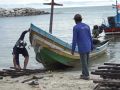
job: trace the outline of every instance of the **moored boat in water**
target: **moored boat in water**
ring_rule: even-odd
[[[34,49],[36,56],[36,60],[41,63],[46,67],[44,68],[51,69],[60,69],[68,67],[75,67],[77,62],[78,64],[80,60],[79,52],[78,54],[77,50],[78,52],[77,48],[75,51],[76,51],[74,55],[71,54],[71,48],[72,48],[71,44],[67,43],[62,40],[61,40],[49,33],[36,26],[32,24],[31,23],[30,30],[31,30],[30,33],[30,42]],[[97,42],[95,45],[95,46],[94,50],[90,53],[90,57],[96,57],[106,52],[107,47],[108,43],[108,41],[104,41],[100,42]]]
[[[107,22],[103,21],[105,22],[101,24],[103,25],[100,26],[102,30],[103,29],[106,35],[113,35],[120,34],[120,16],[119,9],[120,11],[120,6],[117,1],[117,0],[116,1],[116,5],[113,5],[114,8],[116,8],[116,15],[114,16],[108,16],[107,18]]]

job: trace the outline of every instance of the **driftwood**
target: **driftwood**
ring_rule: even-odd
[[[98,83],[100,84],[97,84],[95,88],[92,90],[120,90],[120,87],[114,86],[113,84],[113,86],[108,84],[104,84]]]
[[[27,79],[21,82],[24,83],[30,81],[34,79],[42,79],[43,77],[44,76],[39,77],[35,76],[31,77],[33,78]]]
[[[13,78],[25,75],[29,75],[35,73],[42,73],[46,71],[45,69],[23,69],[19,70],[11,69],[2,69],[4,70],[0,71],[0,76],[11,76]]]
[[[34,79],[41,79],[45,77],[53,77],[53,75],[51,74],[49,75],[44,75],[39,77],[35,76],[34,76],[31,78],[27,79],[21,82],[24,83],[30,81]]]
[[[94,90],[120,90],[120,64],[112,63],[104,63],[104,66],[102,66],[98,67],[98,70],[96,70],[93,72],[90,73],[96,75],[101,75],[99,76],[103,79],[98,80],[100,79],[96,80],[93,80],[94,83],[98,83],[98,84],[95,88]]]
[[[116,76],[120,77],[120,73],[116,73],[106,72],[91,72],[91,74],[98,75],[105,75],[112,76]]]
[[[93,90],[120,90],[120,88],[112,87],[104,87],[100,86],[97,88]]]
[[[120,64],[112,63],[104,63],[104,65],[109,65],[120,66]]]
[[[100,84],[97,84],[93,90],[97,90],[101,87]]]
[[[106,79],[120,79],[120,77],[119,76],[115,77],[117,76],[113,76],[101,75],[103,76],[100,75],[101,78]]]
[[[102,67],[98,67],[98,69],[111,69],[120,70],[120,67],[118,66],[100,66]]]
[[[95,70],[95,72],[90,72],[95,75],[101,75],[99,76],[105,79],[107,78],[116,79],[120,79],[120,75],[119,77],[120,73],[120,70],[108,70],[110,69],[106,70],[100,70],[102,69],[98,70]]]
[[[99,69],[101,70],[95,70],[95,72],[107,72],[116,73],[120,73],[120,70],[116,70],[112,69],[105,70]]]
[[[95,88],[92,90],[120,90],[120,88],[114,87],[110,87],[106,85],[105,87],[104,84],[97,84]]]
[[[106,84],[110,85],[109,84],[120,87],[120,80],[109,80],[111,79],[105,80],[104,79],[100,80],[99,79],[97,80],[92,81],[95,83],[100,83],[108,85]]]

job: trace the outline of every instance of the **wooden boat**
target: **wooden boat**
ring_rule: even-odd
[[[75,55],[71,55],[71,45],[59,39],[51,34],[46,32],[47,31],[44,31],[40,28],[36,27],[35,25],[31,24],[30,29],[31,30],[30,33],[30,41],[32,46],[33,46],[36,56],[36,60],[41,63],[46,67],[44,68],[51,69],[60,69],[68,67],[73,67],[77,64],[74,63],[79,63],[80,59],[80,57],[78,53],[77,54],[77,49],[76,49]],[[95,57],[104,53],[105,53],[106,49],[107,49],[108,41],[104,41],[104,42],[98,44],[94,50],[90,53],[90,57]]]
[[[114,16],[108,16],[107,18],[107,22],[103,21],[105,22],[99,27],[103,28],[104,31],[106,35],[113,35],[120,34],[120,15],[119,11],[120,9],[120,5],[118,5],[117,0],[116,1],[116,5],[112,5],[116,8],[116,15]]]

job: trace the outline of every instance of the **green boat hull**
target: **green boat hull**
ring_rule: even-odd
[[[69,67],[74,67],[75,64],[74,63],[75,60],[72,59],[67,57],[62,56],[54,52],[53,52],[46,48],[44,48],[39,51],[41,52],[37,52],[36,55],[36,60],[41,63],[46,67],[44,68],[51,69],[63,69]]]

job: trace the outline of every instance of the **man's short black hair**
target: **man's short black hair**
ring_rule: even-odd
[[[82,16],[80,14],[76,14],[74,17],[74,20],[78,22],[81,22],[82,20]]]
[[[94,25],[93,28],[94,29],[98,29],[99,28],[98,25]]]

